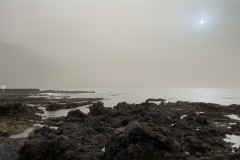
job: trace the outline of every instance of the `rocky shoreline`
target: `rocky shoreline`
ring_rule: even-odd
[[[41,115],[43,111],[41,107],[45,108],[48,111],[54,111],[62,109],[73,109],[80,106],[88,105],[92,104],[97,101],[102,100],[102,98],[63,98],[59,99],[48,97],[43,97],[33,98],[29,95],[0,95],[0,137],[7,137],[18,134],[23,132],[30,127],[37,128],[42,125],[48,125],[54,118],[45,119],[43,120]],[[36,123],[39,126],[35,126]]]
[[[40,91],[40,93],[65,93],[70,94],[68,93],[72,94],[76,94],[91,93],[97,93],[94,91],[71,91],[57,90],[42,90],[44,91]]]
[[[206,103],[177,102],[173,103],[169,102],[167,103],[162,99],[155,100],[150,98],[146,102],[139,104],[128,104],[124,102],[119,104],[112,108],[107,108],[100,102],[94,103],[89,107],[90,111],[87,115],[77,109],[70,111],[66,117],[48,119],[45,123],[51,126],[58,126],[58,129],[51,129],[47,127],[43,127],[35,130],[29,137],[21,142],[13,152],[17,155],[19,160],[63,160],[67,159],[72,160],[82,159],[87,160],[125,160],[129,159],[140,160],[147,160],[149,159],[158,160],[233,160],[240,159],[240,151],[239,146],[234,148],[232,143],[229,143],[225,140],[230,136],[240,136],[240,124],[238,119],[231,118],[231,114],[240,115],[240,105],[234,105],[224,106],[216,104]],[[5,138],[4,141],[19,141]],[[160,104],[150,102],[160,101]],[[0,160],[2,156],[0,153]],[[1,145],[5,144],[0,142]]]

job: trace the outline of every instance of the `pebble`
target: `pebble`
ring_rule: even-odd
[[[18,158],[18,152],[20,148],[23,144],[25,140],[26,139],[12,139],[0,137],[0,160],[17,160]]]

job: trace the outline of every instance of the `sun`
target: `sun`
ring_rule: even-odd
[[[203,20],[202,19],[200,23],[203,24],[206,22]]]

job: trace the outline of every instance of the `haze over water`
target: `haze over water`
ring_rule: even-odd
[[[72,98],[82,97],[87,98],[92,98],[96,97],[105,99],[103,101],[106,107],[112,107],[116,105],[120,102],[135,103],[141,103],[145,101],[149,98],[161,98],[165,99],[170,102],[183,101],[198,102],[215,103],[225,105],[236,104],[240,104],[240,88],[235,89],[219,88],[134,88],[111,88],[105,89],[107,88],[100,88],[102,89],[96,88],[98,89],[86,89],[89,90],[95,90],[97,93],[75,94],[62,94],[62,96],[66,95]]]
[[[30,87],[48,89],[52,89],[88,87],[94,88],[107,87],[119,88],[124,87],[156,87],[205,88],[240,87],[240,53],[240,31],[240,0],[181,0],[177,1],[157,0],[83,0],[79,1],[73,0],[43,0],[39,1],[27,0],[0,0],[0,85],[5,85],[10,88],[19,88]]]

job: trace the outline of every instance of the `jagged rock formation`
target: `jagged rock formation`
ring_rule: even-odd
[[[65,123],[56,130],[52,130],[45,127],[35,131],[34,135],[29,137],[20,151],[20,160],[41,160],[45,159],[52,160],[63,160],[68,159],[75,160],[79,159],[90,160],[147,160],[151,159],[156,160],[201,160],[205,159],[210,160],[227,159],[232,160],[239,159],[239,149],[234,154],[230,145],[223,140],[226,134],[236,134],[240,135],[239,123],[237,123],[230,128],[223,125],[234,121],[224,115],[240,111],[239,105],[234,105],[226,107],[214,104],[182,102],[172,103],[164,103],[157,105],[153,103],[146,102],[141,104],[134,104],[120,103],[113,108],[105,108],[102,103],[97,103],[90,106],[90,113],[87,115],[78,110],[71,111],[65,119]]]

